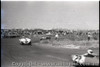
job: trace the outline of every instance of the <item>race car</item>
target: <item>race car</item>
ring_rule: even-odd
[[[71,58],[72,56],[72,60],[75,64],[76,62],[76,65],[85,66],[99,66],[99,60],[98,56],[91,56],[91,57],[83,55],[72,55]]]
[[[26,45],[24,44],[28,45],[31,45],[31,39],[26,37],[21,37],[23,38],[19,39],[21,45]]]
[[[43,36],[39,39],[42,40],[50,40],[52,38],[49,36]]]

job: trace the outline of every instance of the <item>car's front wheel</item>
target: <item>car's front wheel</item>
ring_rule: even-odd
[[[31,45],[31,42],[29,42],[29,45]]]
[[[20,45],[23,45],[23,42],[20,42]]]

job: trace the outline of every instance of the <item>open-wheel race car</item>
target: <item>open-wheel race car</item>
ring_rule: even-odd
[[[86,54],[88,55],[85,54],[81,55],[72,55],[71,58],[72,56],[72,61],[77,64],[74,65],[81,66],[90,66],[92,67],[96,66],[94,67],[99,67],[99,56],[97,55],[92,55]]]
[[[21,45],[31,45],[31,39],[27,37],[23,37],[19,39]]]

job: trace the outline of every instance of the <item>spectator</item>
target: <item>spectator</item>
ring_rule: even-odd
[[[92,36],[90,32],[88,34],[88,40],[89,42]]]
[[[59,35],[57,33],[55,36],[55,39],[58,39]]]

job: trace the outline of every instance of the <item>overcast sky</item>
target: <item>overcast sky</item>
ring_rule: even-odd
[[[37,28],[48,29],[56,28],[71,29],[99,29],[99,2],[95,1],[91,2],[93,1],[78,2],[77,0],[77,2],[71,1],[72,2],[67,1],[63,2],[64,1],[56,2],[58,1],[54,2],[55,1],[51,2],[45,2],[47,1],[38,2],[40,1],[36,2],[37,1],[29,2],[20,2],[17,1],[13,2],[1,2],[1,20],[2,28],[26,28],[33,29]]]

